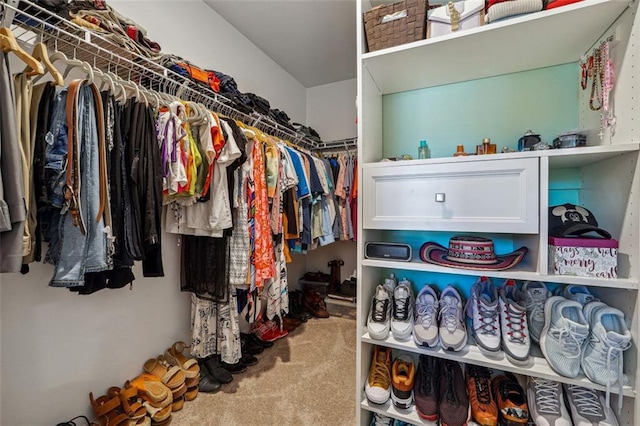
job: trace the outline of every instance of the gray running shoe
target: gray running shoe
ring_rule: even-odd
[[[488,278],[481,276],[471,289],[471,294],[467,304],[467,315],[469,319],[472,336],[481,352],[488,356],[495,356],[501,353],[501,343],[500,320],[499,314],[500,308],[497,289]]]
[[[584,344],[589,332],[589,326],[583,314],[581,304],[558,296],[552,296],[545,304],[545,325],[540,340],[540,346],[547,361],[554,371],[563,376],[571,378],[575,378],[579,373]]]
[[[438,310],[438,299],[437,294],[431,286],[426,285],[419,291],[415,301],[415,317],[413,331],[414,340],[418,346],[422,346],[433,347],[437,345],[439,339],[437,318]]]
[[[590,302],[583,310],[585,316],[591,327],[588,343],[585,347],[581,365],[586,376],[593,382],[606,386],[606,404],[609,405],[610,395],[610,387],[617,383],[621,391],[624,383],[623,362],[623,352],[631,347],[631,335],[626,325],[624,315],[622,311],[608,306],[601,302]],[[622,398],[619,398],[619,405],[621,409]]]
[[[445,288],[441,294],[439,304],[440,308],[439,317],[439,334],[442,348],[446,350],[455,351],[460,351],[466,346],[467,340],[467,333],[463,318],[463,305],[461,296],[455,288],[450,285]]]
[[[509,361],[515,364],[527,364],[530,352],[530,337],[526,318],[525,297],[523,293],[517,289],[516,284],[514,280],[507,280],[499,292],[500,312],[500,318],[502,334],[502,347]]]
[[[524,283],[522,290],[525,296],[525,302],[530,336],[533,341],[538,343],[544,324],[544,305],[546,301],[551,295],[551,293],[543,282],[535,281],[529,281]]]
[[[527,394],[529,413],[536,426],[572,426],[567,409],[564,402],[562,387],[561,383],[545,379],[527,376]]]
[[[556,290],[554,294],[560,296],[564,297],[567,299],[575,301],[585,305],[593,301],[599,301],[589,290],[586,286],[582,285],[569,284],[563,287],[559,286]]]
[[[619,426],[617,419],[610,406],[606,405],[602,393],[596,390],[577,386],[564,384],[563,386],[574,426],[591,426],[595,425],[604,426]]]
[[[414,298],[411,283],[405,278],[395,288],[393,294],[393,298],[391,322],[391,332],[394,338],[398,340],[406,340],[410,338],[412,334],[414,321],[414,316],[413,312],[414,306]]]

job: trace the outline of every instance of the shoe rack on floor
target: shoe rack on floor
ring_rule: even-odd
[[[471,341],[463,351],[455,352],[417,347],[413,341],[402,342],[390,337],[380,342],[367,334],[366,321],[375,287],[392,271],[399,277],[412,273],[415,292],[436,275],[456,281],[470,282],[479,275],[490,276],[496,285],[507,279],[543,281],[549,283],[585,285],[604,302],[624,311],[635,345],[624,353],[624,370],[627,380],[622,390],[623,408],[619,418],[621,425],[640,425],[640,411],[637,398],[638,286],[640,279],[640,170],[637,162],[640,148],[640,18],[636,15],[637,3],[613,0],[590,0],[428,40],[367,53],[361,14],[373,8],[369,1],[358,2],[358,67],[359,215],[357,320],[358,330],[356,394],[358,425],[368,425],[374,412],[417,424],[425,424],[413,410],[398,410],[390,402],[379,407],[367,401],[364,392],[374,344],[416,354],[423,354],[604,390],[581,375],[575,379],[563,378],[553,371],[535,344],[528,365],[518,367],[504,358],[486,358]],[[579,128],[588,132],[588,147],[584,148],[380,163],[384,146],[395,142],[383,139],[383,113],[391,107],[382,104],[384,95],[481,79],[575,62],[606,37],[611,37],[616,80],[614,92],[616,120],[615,132],[606,129],[600,138],[600,114],[589,110],[589,89],[577,95]],[[548,274],[548,208],[568,191],[576,203],[589,207],[602,228],[609,230],[619,242],[618,279],[560,276]],[[482,272],[435,266],[420,261],[416,252],[427,237],[446,246],[448,237],[463,232],[496,238],[514,249],[524,245],[530,250],[522,263],[510,270]],[[413,246],[414,258],[408,263],[364,258],[364,244],[369,241],[407,242]],[[447,211],[447,203],[436,205],[433,194],[442,188],[470,201]],[[475,102],[481,109],[484,99],[452,99],[443,108],[455,109],[457,102]],[[459,289],[468,298],[470,285]],[[612,406],[616,407],[618,395],[612,395]],[[455,151],[456,142],[450,141],[450,153]],[[450,182],[462,180],[464,189]],[[466,124],[465,117],[459,117],[461,127]],[[411,126],[413,117],[401,124]]]

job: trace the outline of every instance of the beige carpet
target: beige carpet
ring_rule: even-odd
[[[222,387],[216,394],[199,394],[196,400],[186,403],[184,409],[174,414],[172,426],[253,426],[298,426],[355,425],[355,376],[356,322],[351,319],[331,317],[327,319],[312,319],[259,355],[259,363],[240,375],[234,375],[234,381]]]

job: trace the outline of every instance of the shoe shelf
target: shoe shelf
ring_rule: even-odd
[[[539,274],[528,269],[526,265],[519,265],[513,268],[503,271],[479,270],[469,270],[444,267],[423,262],[417,259],[407,262],[367,259],[362,259],[362,266],[399,270],[406,270],[459,275],[480,276],[527,281],[540,281],[552,283],[577,284],[596,287],[617,288],[632,290],[638,290],[638,280],[622,278],[610,279],[595,277],[584,277],[564,275],[545,275]]]
[[[483,78],[578,61],[593,43],[593,34],[603,34],[610,25],[629,5],[629,1],[611,0],[590,0],[554,9],[531,14],[438,37],[362,54],[363,65],[371,76],[382,94],[387,94]],[[434,60],[434,58],[447,58],[447,60]]]
[[[606,391],[606,387],[592,382],[582,374],[574,379],[558,375],[550,366],[537,346],[532,346],[531,354],[528,364],[521,366],[516,365],[507,360],[503,352],[499,357],[493,358],[485,356],[472,341],[461,351],[457,352],[446,351],[439,347],[435,348],[418,347],[413,340],[401,341],[395,339],[390,335],[386,340],[377,340],[370,337],[368,332],[361,336],[362,342],[389,347],[400,350],[421,354],[483,366],[494,369],[530,376],[538,377],[564,383],[577,385],[588,388]],[[635,398],[637,393],[631,386],[625,385],[621,391],[624,396]],[[611,393],[620,393],[617,384],[611,387]],[[629,377],[627,382],[635,384],[635,378]]]
[[[387,403],[380,405],[371,403],[365,397],[360,404],[361,408],[373,412],[398,419],[416,425],[422,425],[437,426],[438,422],[432,422],[420,418],[414,406],[408,409],[402,409],[395,406],[390,399]]]

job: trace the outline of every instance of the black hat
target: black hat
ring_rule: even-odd
[[[607,239],[612,238],[610,233],[598,227],[598,223],[593,214],[586,208],[567,203],[567,204],[549,207],[549,236],[558,237],[575,236],[579,236],[592,231]]]

